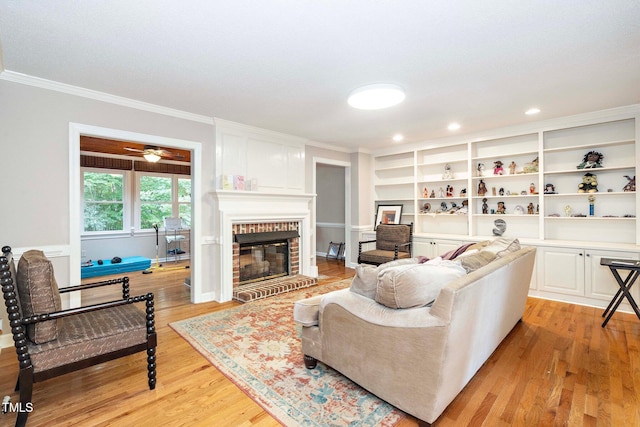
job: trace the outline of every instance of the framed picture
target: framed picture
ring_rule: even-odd
[[[403,205],[378,205],[375,226],[376,229],[379,224],[400,224]]]
[[[330,242],[329,247],[327,251],[326,258],[333,258],[338,259],[338,258],[342,244],[338,243]]]

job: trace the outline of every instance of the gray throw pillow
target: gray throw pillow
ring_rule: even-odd
[[[381,271],[396,266],[410,264],[417,264],[417,258],[405,258],[392,261],[376,266],[365,264],[360,264],[355,268],[356,274],[353,279],[350,288],[351,291],[366,297],[373,299],[375,298],[378,276]]]

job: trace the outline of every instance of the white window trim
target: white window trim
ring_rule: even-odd
[[[96,168],[86,167],[81,167],[80,180],[81,216],[81,236],[106,236],[121,235],[127,233],[131,226],[132,206],[131,199],[132,192],[131,185],[132,187],[131,171],[115,169]],[[84,208],[85,204],[84,197],[84,176],[85,172],[123,175],[123,230],[96,231],[85,231],[85,227]]]
[[[193,198],[193,187],[192,190],[192,201],[186,202],[179,202],[178,189],[178,179],[187,179],[192,181],[192,178],[187,175],[177,174],[172,174],[152,172],[135,172],[134,204],[134,222],[136,231],[141,232],[146,232],[153,231],[153,229],[141,229],[141,207],[142,203],[140,199],[140,181],[142,176],[153,176],[171,179],[171,197],[172,217],[178,217],[180,213],[179,206],[182,205],[189,205],[193,208],[192,202]]]

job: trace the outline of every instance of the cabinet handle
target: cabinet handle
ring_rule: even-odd
[[[586,254],[587,257],[590,257],[590,254]]]

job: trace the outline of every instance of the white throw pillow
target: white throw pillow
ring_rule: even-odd
[[[497,238],[488,245],[480,250],[490,252],[496,255],[496,258],[500,258],[508,254],[508,253],[515,252],[521,249],[518,239],[501,238]]]
[[[465,270],[458,262],[449,260],[440,260],[439,262],[399,266],[383,270],[378,276],[375,300],[379,303],[391,308],[408,308],[426,305],[435,300],[442,288],[453,280],[466,274]]]

